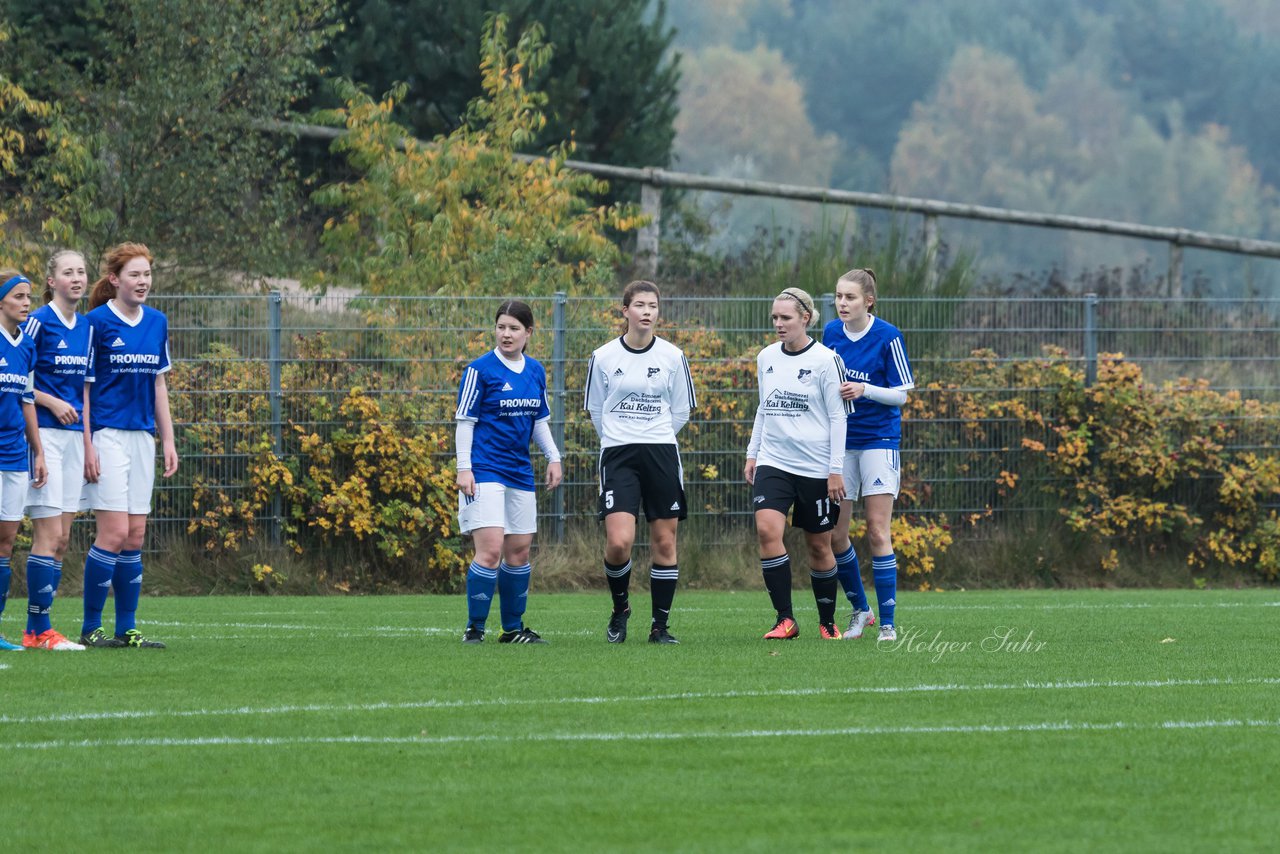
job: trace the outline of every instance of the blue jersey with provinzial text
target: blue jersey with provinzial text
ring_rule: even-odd
[[[530,453],[530,444],[535,423],[549,418],[545,368],[537,361],[525,355],[522,370],[518,372],[511,369],[505,360],[493,350],[473,362],[465,369],[460,386],[456,419],[475,422],[471,454],[472,470],[475,482],[499,482],[510,488],[532,491],[536,488]]]
[[[91,384],[89,421],[91,430],[107,428],[155,433],[155,385],[158,376],[170,370],[167,319],[163,313],[144,305],[138,317],[132,320],[126,319],[117,309],[113,300],[108,302],[85,315],[92,330],[89,372],[85,380]]]
[[[25,431],[26,426],[23,403],[34,403],[32,373],[34,368],[36,355],[31,339],[19,328],[15,337],[11,337],[6,330],[0,328],[0,471],[29,471],[29,448]]]
[[[905,391],[914,388],[914,381],[901,332],[893,325],[872,315],[868,327],[858,334],[850,334],[838,318],[824,326],[823,344],[839,354],[845,365],[845,382],[867,383],[884,388]],[[886,405],[863,397],[857,400],[855,410],[848,420],[846,450],[861,450],[882,448],[899,449],[901,437],[901,411],[899,407]]]
[[[90,325],[84,317],[73,312],[69,319],[64,319],[51,302],[31,313],[24,327],[25,334],[33,341],[36,352],[35,375],[35,390],[46,393],[73,406],[78,416],[82,415],[85,378],[88,370],[91,335]],[[38,426],[83,432],[83,422],[81,416],[73,424],[62,424],[47,407],[36,406]]]

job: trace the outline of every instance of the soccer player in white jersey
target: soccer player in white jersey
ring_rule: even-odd
[[[32,290],[31,281],[14,270],[2,270],[0,274],[0,617],[4,611],[10,586],[11,574],[10,561],[17,532],[23,516],[29,479],[32,485],[42,486],[47,475],[35,414],[32,373],[35,365],[35,348],[20,327],[29,315]],[[0,651],[23,651],[23,646],[11,643],[0,636]]]
[[[641,506],[649,525],[651,565],[650,581],[652,613],[649,643],[678,644],[667,628],[678,580],[677,523],[688,516],[682,469],[676,436],[688,421],[696,400],[687,359],[679,348],[654,334],[660,313],[660,291],[654,283],[642,280],[629,283],[622,294],[622,312],[627,324],[625,333],[595,350],[588,366],[584,404],[602,444],[599,468],[599,511],[606,529],[604,568],[614,607],[605,633],[608,643],[625,643],[630,614],[629,593],[633,545]]]
[[[524,625],[531,570],[530,547],[537,528],[534,472],[529,450],[531,440],[536,442],[548,461],[545,483],[548,489],[556,488],[562,480],[561,458],[550,431],[545,368],[524,352],[535,327],[531,308],[524,302],[509,299],[499,307],[495,316],[495,348],[466,367],[461,380],[456,413],[456,448],[460,530],[472,535],[476,552],[467,572],[468,623],[463,636],[464,644],[483,643],[486,623],[495,592],[499,595],[502,629],[498,643],[546,643],[538,634]]]
[[[744,468],[745,479],[753,488],[753,504],[763,578],[776,614],[775,624],[764,639],[792,639],[800,635],[791,598],[792,565],[783,541],[788,511],[792,512],[792,524],[805,530],[811,583],[818,611],[820,637],[839,641],[841,634],[834,624],[838,584],[829,533],[837,522],[839,502],[844,499],[844,439],[850,404],[841,399],[840,386],[845,369],[838,355],[812,338],[807,330],[818,318],[811,296],[801,288],[784,289],[773,302],[771,316],[778,341],[762,350],[757,358],[759,400]]]
[[[170,369],[167,319],[164,314],[144,304],[152,288],[152,253],[143,243],[123,243],[111,249],[103,259],[103,273],[92,289],[87,320],[91,330],[91,351],[83,416],[85,427],[85,501],[95,512],[97,534],[84,563],[84,620],[80,643],[93,648],[165,648],[163,643],[146,638],[135,624],[143,573],[142,551],[154,484],[157,433],[161,444],[164,477],[172,477],[179,465],[165,375]],[[102,614],[109,590],[115,595],[115,633],[109,636],[102,627]]]
[[[90,348],[88,322],[76,309],[88,286],[85,260],[80,253],[65,249],[49,257],[46,274],[46,304],[31,314],[23,330],[36,347],[34,393],[39,432],[49,471],[48,481],[40,488],[30,487],[26,503],[33,530],[31,553],[26,566],[29,599],[27,631],[23,634],[24,647],[53,650],[83,650],[85,646],[72,642],[51,627],[50,612],[62,575],[62,563],[82,493],[84,465],[83,398]]]
[[[878,293],[873,269],[853,269],[839,278],[836,285],[836,307],[839,318],[826,325],[822,342],[842,356],[846,373],[841,389],[843,399],[855,401],[856,410],[848,420],[844,474],[849,493],[840,508],[840,518],[831,536],[840,581],[853,609],[844,639],[857,639],[877,619],[868,604],[855,551],[848,536],[854,498],[862,496],[880,616],[879,640],[896,640],[895,615],[897,564],[892,544],[890,527],[893,505],[900,488],[901,407],[915,385],[902,334],[895,326],[873,315]]]

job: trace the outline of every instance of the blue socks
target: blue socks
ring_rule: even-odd
[[[89,634],[102,626],[102,615],[108,595],[110,591],[119,554],[107,551],[93,545],[86,556],[84,574],[84,586],[83,601],[84,611],[82,634]]]
[[[136,628],[136,613],[140,597],[143,571],[141,550],[125,550],[120,552],[113,574],[112,588],[115,596],[115,608],[116,612],[115,635],[122,636],[128,631]]]
[[[896,585],[897,567],[896,556],[893,552],[884,556],[873,556],[873,571],[875,587],[880,610],[880,625],[885,626],[894,626],[894,611],[896,603]]]
[[[0,615],[3,614],[7,601],[11,577],[10,557],[0,557]]]
[[[869,605],[860,573],[860,567],[854,547],[850,545],[847,551],[835,556],[837,573],[842,588],[854,611],[859,612],[869,610]]]
[[[497,576],[497,584],[500,597],[500,609],[503,631],[517,631],[523,627],[522,618],[526,609],[531,573],[531,566],[528,562],[521,566],[509,566],[504,560],[500,564]]]
[[[28,556],[26,567],[26,573],[28,592],[28,608],[27,631],[39,635],[51,628],[50,612],[57,586],[58,578],[56,563],[52,557],[33,555]]]
[[[466,578],[466,592],[468,600],[468,621],[470,625],[483,631],[491,606],[497,585],[498,569],[485,567],[473,561],[469,567]]]

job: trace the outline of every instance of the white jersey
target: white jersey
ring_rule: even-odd
[[[848,415],[853,411],[852,401],[843,401],[839,393],[845,370],[840,357],[833,351],[814,340],[799,352],[785,351],[780,341],[767,347],[757,357],[759,402],[747,455],[759,466],[771,466],[800,476],[823,478],[843,472],[845,436]]]
[[[600,438],[602,449],[629,444],[676,444],[676,435],[687,422],[696,401],[687,360],[680,349],[664,339],[655,337],[644,350],[631,349],[620,336],[595,350],[589,363],[584,396],[584,410],[588,412]]]

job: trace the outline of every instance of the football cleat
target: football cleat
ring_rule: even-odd
[[[23,647],[28,648],[61,651],[84,650],[86,646],[71,641],[55,630],[50,629],[38,634],[32,631],[24,632],[23,641]]]
[[[886,624],[881,626],[879,631],[878,642],[888,641],[892,642],[897,640],[896,630],[894,626],[890,624]]]
[[[122,642],[125,647],[132,648],[136,648],[165,649],[166,647],[164,643],[146,638],[137,628],[126,631],[123,635],[116,635],[115,639]]]
[[[526,627],[523,627],[517,630],[505,631],[500,634],[498,641],[501,644],[545,644],[546,642],[537,633]]]
[[[780,639],[793,639],[799,637],[799,631],[798,626],[792,617],[780,617],[771,631],[766,633],[762,638],[775,640]]]
[[[678,639],[671,635],[665,625],[654,625],[649,633],[648,642],[652,644],[679,644]]]
[[[861,638],[866,627],[874,625],[876,619],[874,614],[870,609],[863,611],[856,611],[851,614],[847,630],[843,634],[843,639],[857,639]]]
[[[9,642],[0,635],[0,651],[23,651],[24,647],[21,645],[16,645]]]
[[[80,644],[87,648],[123,648],[128,645],[122,640],[106,634],[103,628],[99,627],[87,634],[82,634],[79,640]]]
[[[632,612],[629,606],[620,612],[612,612],[606,632],[606,638],[609,643],[621,643],[625,642],[627,635],[627,622]]]
[[[462,639],[462,643],[467,644],[479,644],[483,642],[485,633],[484,629],[469,624],[466,628]]]
[[[842,639],[842,635],[833,622],[820,624],[819,631],[821,639],[838,640]]]

